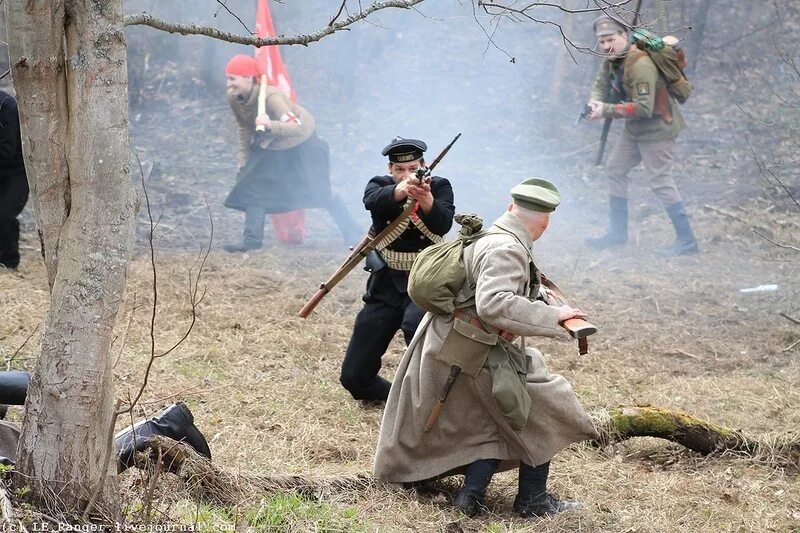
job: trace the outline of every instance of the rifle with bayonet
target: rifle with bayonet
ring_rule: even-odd
[[[607,89],[603,102],[615,104],[620,102],[624,97],[624,93],[622,89],[622,69],[621,66],[615,70],[614,76]],[[601,166],[606,144],[611,125],[613,119],[609,117],[604,120],[598,152],[595,161],[596,166]],[[632,34],[632,30],[635,29],[639,22],[642,0],[638,0],[634,13],[633,21],[629,31],[629,42],[631,42]]]
[[[328,280],[320,284],[319,289],[298,313],[298,317],[307,318],[323,298],[354,268],[390,234],[410,217],[417,207],[417,200],[412,200],[405,207],[399,216],[376,235],[367,234],[358,245],[353,248],[351,253],[339,268]],[[433,170],[449,151],[462,134],[460,132],[442,151],[427,168],[420,168],[417,172],[416,179],[421,183],[430,182]]]

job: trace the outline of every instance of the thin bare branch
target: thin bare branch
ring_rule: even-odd
[[[342,0],[342,2],[337,12],[332,18],[328,24],[329,27],[333,25],[335,22],[341,15],[345,7],[347,0]]]
[[[750,142],[749,138],[745,138],[747,144],[763,178],[769,183],[771,183],[765,174],[768,174],[795,204],[800,209],[800,201],[796,198],[792,192],[773,171],[764,164],[763,160],[759,158]]]
[[[570,14],[591,13],[601,11],[612,11],[628,4],[633,0],[621,0],[617,2],[595,1],[594,3],[596,7],[590,7],[575,9],[571,9],[557,3],[547,2],[531,2],[526,4],[522,7],[513,7],[510,5],[496,3],[492,0],[477,0],[478,7],[498,9],[505,12],[519,14],[528,17],[528,12],[538,7],[549,7]]]
[[[304,45],[321,40],[322,38],[338,31],[347,30],[349,26],[360,20],[364,19],[374,12],[389,8],[408,9],[425,0],[384,0],[375,2],[342,20],[312,33],[292,36],[282,36],[261,38],[241,35],[221,31],[215,28],[190,24],[179,24],[158,19],[147,13],[141,13],[124,16],[124,25],[144,25],[172,33],[179,33],[183,35],[203,35],[228,42],[247,45],[252,45],[257,47],[275,45],[292,45],[299,44]]]
[[[201,254],[189,270],[189,287],[191,319],[186,331],[182,337],[171,347],[160,354],[155,356],[157,358],[164,357],[170,353],[186,340],[191,332],[196,322],[196,309],[205,297],[206,291],[204,286],[202,293],[198,298],[199,288],[199,283],[208,258],[210,254],[214,232],[213,218],[207,201],[206,206],[208,214],[210,226],[210,234],[207,247]],[[192,278],[192,270],[196,267],[198,267],[197,274]]]
[[[780,316],[787,319],[795,324],[800,325],[800,320],[794,318],[785,313],[782,312],[778,314],[780,315]]]
[[[220,1],[222,0],[217,0],[217,3],[231,15],[240,23],[247,33],[252,35],[255,33],[249,29],[242,19],[228,8],[225,2]]]
[[[789,244],[781,243],[771,239],[762,233],[755,229],[753,229],[753,232],[760,237],[774,245],[784,249],[790,249],[795,251],[800,252],[800,247]]]
[[[622,0],[613,3],[600,0],[594,0],[595,7],[588,7],[580,9],[571,9],[555,3],[547,2],[531,2],[519,7],[506,4],[499,4],[491,0],[476,0],[476,5],[493,17],[500,18],[506,17],[516,21],[526,19],[539,24],[551,25],[557,27],[561,35],[562,40],[570,54],[572,60],[577,63],[569,48],[588,53],[599,55],[591,48],[579,46],[568,37],[559,23],[545,18],[537,17],[532,14],[534,9],[544,7],[552,8],[570,15],[574,14],[612,11],[628,4],[633,0]],[[491,43],[494,44],[491,38],[487,33]],[[515,59],[509,55],[513,63]],[[479,22],[482,29],[487,32]],[[507,54],[504,50],[497,48]]]
[[[10,357],[6,358],[6,369],[10,370],[11,365],[16,358],[16,357],[20,352],[27,344],[34,335],[38,331],[39,325],[37,324],[33,331],[32,331],[18,348],[12,353]]]

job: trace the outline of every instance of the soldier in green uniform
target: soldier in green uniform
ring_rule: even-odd
[[[639,162],[643,163],[653,191],[668,213],[676,232],[676,241],[663,251],[664,255],[682,255],[698,253],[698,246],[682,200],[672,177],[672,167],[675,150],[675,139],[686,124],[675,101],[667,96],[663,98],[664,106],[657,105],[657,95],[666,91],[666,82],[647,53],[630,44],[626,27],[617,20],[604,15],[595,20],[594,27],[599,46],[605,55],[601,70],[592,90],[589,105],[591,109],[590,119],[625,119],[625,128],[609,157],[606,167],[609,194],[610,226],[604,235],[587,239],[587,245],[597,249],[626,244],[628,235],[628,197],[629,173]],[[617,103],[609,103],[606,96],[615,94]]]

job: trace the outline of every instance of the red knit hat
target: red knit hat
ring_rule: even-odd
[[[250,76],[255,77],[259,76],[258,66],[255,60],[252,56],[241,54],[239,54],[230,59],[225,68],[225,74],[235,76]]]

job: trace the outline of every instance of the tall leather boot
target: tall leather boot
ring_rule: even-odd
[[[118,473],[134,465],[134,459],[135,453],[145,450],[145,442],[149,436],[154,435],[166,436],[174,440],[186,442],[200,454],[211,460],[211,454],[206,439],[193,423],[193,415],[185,404],[179,402],[169,406],[157,415],[148,420],[138,422],[115,435],[115,440],[118,453]],[[170,465],[166,465],[170,471],[174,471]]]
[[[466,515],[470,517],[476,516],[486,510],[485,501],[485,494],[492,477],[499,465],[499,459],[482,459],[474,462],[468,465],[466,472],[463,486],[454,501],[454,505]]]
[[[586,244],[590,247],[597,249],[603,249],[615,246],[623,245],[627,242],[628,234],[628,199],[615,196],[609,196],[609,228],[606,233],[598,237],[590,237],[586,239]]]
[[[25,371],[5,371],[0,373],[0,419],[4,419],[6,414],[8,405],[24,405],[29,384],[30,378],[30,374]]]
[[[534,467],[521,462],[519,470],[519,481],[518,492],[513,505],[514,511],[522,517],[545,516],[583,507],[583,504],[579,502],[559,500],[547,492],[546,487],[550,462]]]
[[[264,227],[266,219],[266,212],[264,208],[258,207],[248,207],[245,211],[245,217],[243,235],[243,239],[241,243],[223,245],[224,250],[231,253],[244,252],[262,248],[264,235]]]
[[[333,196],[330,203],[326,208],[340,231],[346,246],[356,246],[364,235],[361,229],[350,213],[340,196]]]
[[[16,269],[20,263],[19,246],[20,229],[19,222],[16,218],[0,218],[0,265],[10,269]]]
[[[695,254],[699,252],[698,245],[689,220],[684,207],[683,202],[677,202],[666,208],[666,210],[675,229],[676,235],[676,241],[670,246],[661,250],[661,255],[666,256],[677,256]]]

